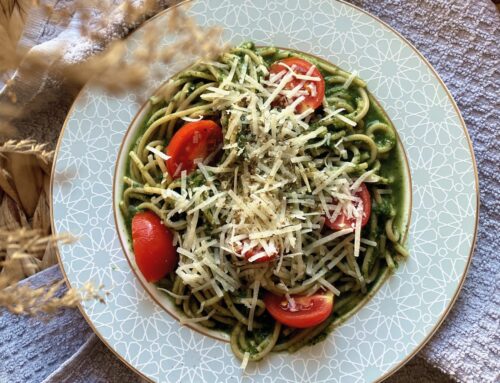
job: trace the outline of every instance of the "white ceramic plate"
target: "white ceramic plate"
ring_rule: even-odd
[[[153,381],[214,382],[262,381],[267,382],[356,382],[380,380],[398,368],[420,349],[438,327],[450,309],[464,280],[473,249],[477,224],[478,203],[477,174],[469,137],[457,108],[445,86],[422,56],[399,35],[377,19],[347,3],[330,0],[311,2],[295,0],[246,1],[242,0],[195,0],[189,12],[203,25],[219,24],[224,28],[226,40],[235,43],[250,39],[258,44],[288,47],[317,55],[350,71],[357,70],[386,111],[396,127],[407,155],[412,178],[412,216],[408,244],[411,256],[361,310],[317,345],[304,348],[293,354],[276,353],[242,372],[227,343],[182,326],[156,302],[130,267],[118,237],[114,211],[117,202],[112,195],[118,154],[128,128],[140,108],[138,95],[110,96],[88,86],[80,93],[68,117],[59,142],[52,180],[54,233],[70,232],[80,237],[78,243],[59,248],[60,261],[69,286],[79,288],[89,281],[104,285],[109,294],[106,304],[90,302],[81,305],[82,313],[99,336],[119,358],[142,375]],[[149,22],[164,25],[167,15],[162,13]],[[127,40],[132,46],[143,31],[139,30]],[[161,44],[170,45],[172,37],[164,36]],[[171,65],[169,74],[175,73],[180,65]],[[151,82],[151,92],[159,84]]]

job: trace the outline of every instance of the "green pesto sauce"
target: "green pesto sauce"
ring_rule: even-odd
[[[393,179],[391,185],[392,194],[383,196],[383,199],[391,203],[395,207],[396,211],[395,226],[402,232],[404,228],[404,222],[405,214],[403,214],[404,205],[405,187],[406,182],[404,168],[404,156],[398,142],[388,154],[386,158],[380,159],[381,165],[379,173],[382,177]],[[394,137],[398,137],[392,123],[376,99],[369,93],[370,104],[370,108],[365,119],[366,126],[373,122],[378,121],[388,124],[394,132]],[[392,137],[386,137],[386,139],[392,139]]]

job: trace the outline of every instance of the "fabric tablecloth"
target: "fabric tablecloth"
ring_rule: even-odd
[[[500,155],[500,131],[497,127],[500,117],[500,52],[498,41],[500,34],[500,15],[491,0],[386,0],[382,1],[352,0],[353,4],[360,6],[388,23],[414,44],[436,69],[452,93],[462,113],[473,141],[480,179],[481,203],[477,248],[463,289],[453,309],[438,332],[418,355],[388,380],[392,382],[445,382],[455,380],[469,382],[500,382],[500,267],[498,226],[500,216],[499,199],[495,196],[499,189]],[[0,311],[0,382],[136,382],[142,380],[118,360],[93,333],[77,309],[65,309],[57,316],[46,318],[27,318]],[[21,137],[48,141],[53,147],[75,92],[62,81],[49,77],[34,82],[22,77],[22,70],[13,83],[20,91],[22,101],[43,100],[31,114],[29,120],[15,120]],[[50,22],[34,18],[29,25],[25,38],[39,45],[38,50],[59,40],[72,42],[67,49],[73,59],[83,59],[101,47],[89,47],[87,42],[75,41],[72,32],[52,26]],[[38,287],[62,277],[57,265],[24,281]],[[119,15],[106,32],[109,39],[126,34],[129,29],[121,21]],[[58,6],[63,6],[72,0],[52,0]]]

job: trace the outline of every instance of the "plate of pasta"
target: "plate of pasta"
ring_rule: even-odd
[[[80,309],[100,338],[129,366],[150,381],[342,381],[379,381],[397,369],[423,346],[446,316],[460,289],[472,254],[477,223],[477,174],[469,138],[459,112],[443,83],[422,56],[399,35],[374,17],[346,3],[327,0],[313,5],[290,0],[257,4],[196,0],[187,11],[203,25],[222,25],[229,47],[213,57],[172,66],[165,80],[152,80],[146,103],[139,104],[137,95],[113,96],[87,85],[79,95],[66,122],[58,146],[52,183],[54,232],[70,231],[82,238],[73,246],[59,249],[60,260],[68,285],[77,288],[92,280],[109,291],[106,305],[87,301]],[[168,10],[148,22],[164,23]],[[173,37],[163,36],[162,44],[170,44]],[[130,45],[140,29],[127,40]]]

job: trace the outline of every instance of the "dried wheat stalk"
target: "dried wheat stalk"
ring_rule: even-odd
[[[59,20],[60,25],[65,25],[73,18],[78,17],[81,37],[93,46],[106,47],[101,52],[82,62],[68,62],[63,60],[64,50],[50,52],[50,56],[38,54],[33,55],[27,54],[30,47],[19,46],[11,37],[20,33],[7,32],[7,28],[0,28],[0,41],[6,40],[8,49],[0,52],[0,80],[17,68],[22,61],[22,70],[34,73],[42,73],[50,71],[59,75],[72,85],[81,86],[90,80],[107,91],[114,93],[138,89],[145,84],[148,78],[161,77],[163,73],[153,73],[150,63],[157,62],[168,63],[187,54],[195,54],[201,57],[216,55],[222,48],[218,42],[222,30],[216,27],[202,28],[191,18],[177,8],[173,8],[169,15],[169,21],[158,30],[151,24],[145,26],[141,41],[137,44],[138,48],[134,52],[127,51],[125,42],[119,39],[109,43],[109,25],[124,19],[129,25],[137,25],[148,16],[165,7],[177,4],[181,0],[126,0],[117,8],[110,7],[111,2],[99,0],[76,0],[72,3],[71,8],[53,9],[37,2],[31,2],[27,0],[1,0],[21,5],[12,8],[25,10],[11,13],[10,18],[16,18],[22,25],[22,16],[30,6],[37,7],[53,19]],[[9,121],[23,113],[23,106],[16,103],[17,97],[12,90],[12,82],[6,80],[7,92],[11,95],[9,103],[0,103],[0,133],[11,134],[13,129]],[[165,26],[168,32],[175,31],[179,37],[175,43],[167,47],[158,44],[160,36],[165,33]],[[129,54],[132,59],[124,59]],[[21,17],[15,17],[18,12]]]
[[[36,229],[17,228],[19,229],[0,229],[0,265],[2,269],[0,273],[0,307],[4,307],[14,313],[32,315],[40,313],[51,313],[63,307],[71,307],[83,300],[97,299],[103,301],[102,292],[89,283],[80,290],[70,290],[61,296],[60,291],[64,282],[60,281],[47,287],[33,289],[28,285],[21,285],[15,284],[27,274],[29,275],[35,272],[39,262],[35,254],[45,253],[49,248],[53,251],[57,243],[72,243],[75,239],[69,235],[53,236],[48,236]]]
[[[80,290],[69,290],[60,297],[58,293],[65,281],[60,281],[46,288],[39,288],[35,289],[27,285],[11,287],[0,290],[0,307],[4,307],[11,312],[15,314],[30,315],[36,315],[42,313],[52,314],[56,312],[62,308],[73,307],[84,301],[97,300],[104,303],[102,293],[91,284],[87,284]]]
[[[67,234],[56,237],[44,234],[41,230],[33,229],[19,228],[15,229],[6,227],[0,230],[0,265],[2,269],[0,272],[0,288],[16,283],[27,275],[31,275],[38,271],[38,267],[41,261],[38,257],[46,252],[47,248],[54,248],[57,242],[70,243],[74,241],[73,237]]]

